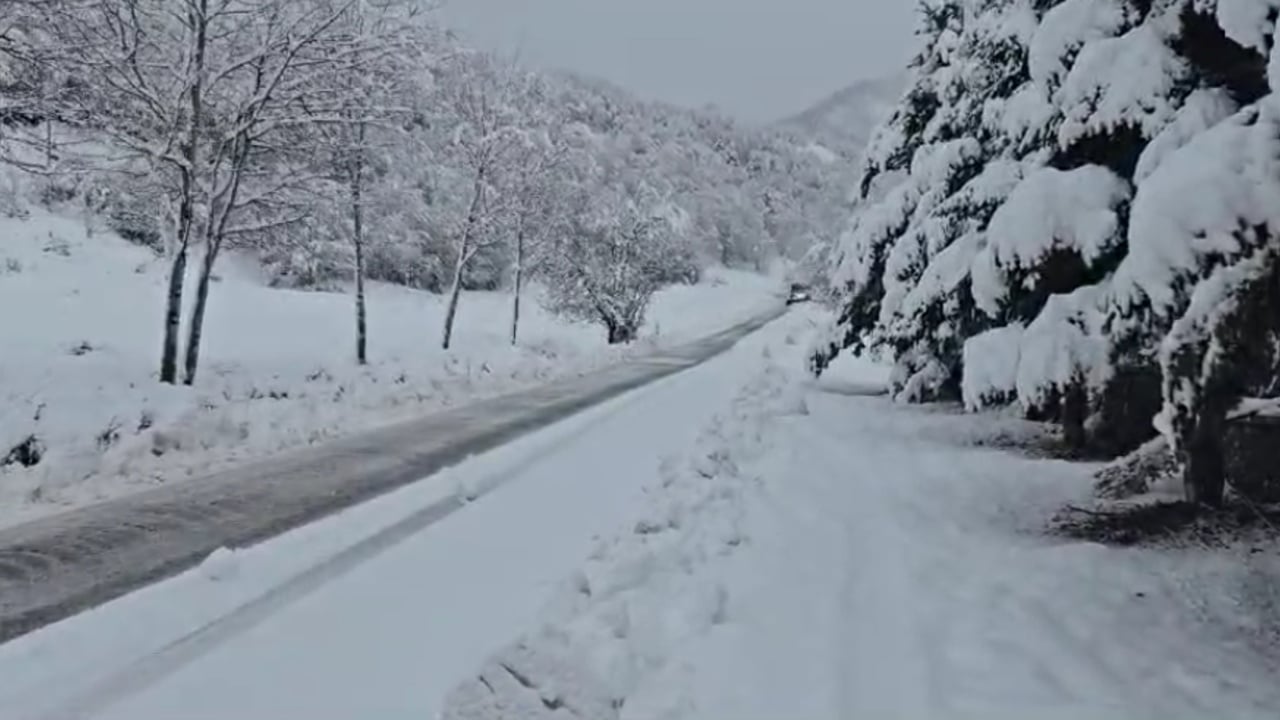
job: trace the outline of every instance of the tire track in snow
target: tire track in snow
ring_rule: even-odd
[[[867,456],[849,457],[852,463],[846,466],[830,456],[830,446],[807,434],[791,430],[792,441],[809,448],[806,456],[817,461],[828,479],[819,492],[826,495],[824,504],[844,511],[843,542],[850,562],[840,564],[841,626],[836,633],[840,639],[839,671],[842,678],[837,694],[840,717],[936,717],[933,699],[936,694],[926,656],[920,652],[915,619],[903,599],[912,595],[902,571],[907,559],[900,557],[902,544],[895,540],[881,516],[894,511],[865,487],[884,483],[874,475],[887,466]],[[869,470],[850,476],[849,467]]]
[[[528,456],[521,465],[493,474],[470,488],[465,497],[454,495],[438,500],[281,583],[254,599],[182,637],[120,669],[83,694],[71,698],[42,720],[82,720],[161,681],[211,651],[260,625],[276,614],[342,577],[366,562],[382,554],[500,488],[549,456],[574,443],[577,437],[569,436],[547,444]],[[630,405],[624,402],[597,416],[601,420],[614,416]]]

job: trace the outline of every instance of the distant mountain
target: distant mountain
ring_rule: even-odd
[[[905,85],[905,76],[896,75],[860,81],[834,93],[811,107],[778,123],[779,127],[807,137],[826,150],[848,157],[860,155],[876,126],[890,114]]]

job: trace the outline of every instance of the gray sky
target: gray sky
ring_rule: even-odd
[[[759,123],[793,114],[857,79],[882,76],[903,68],[911,48],[915,3],[910,0],[449,0],[441,11],[444,23],[458,31],[471,45],[519,54],[524,61],[537,66],[565,68],[604,78],[644,96],[696,107],[711,103],[744,120]]]

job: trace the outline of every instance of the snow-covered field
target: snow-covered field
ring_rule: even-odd
[[[640,342],[624,349],[606,347],[603,330],[550,316],[531,296],[525,302],[519,347],[508,345],[510,298],[504,293],[467,293],[463,298],[452,352],[441,351],[442,297],[380,284],[370,290],[370,367],[354,364],[354,307],[350,295],[267,288],[256,265],[242,257],[224,257],[212,292],[200,373],[194,390],[157,384],[165,262],[111,234],[89,233],[82,222],[33,209],[28,219],[0,218],[0,458],[31,435],[37,437],[45,457],[30,469],[16,464],[0,468],[0,524],[12,523],[67,507],[211,471],[242,460],[429,413],[436,409],[586,371],[634,354],[715,332],[780,301],[780,279],[716,270],[699,286],[667,289],[656,298]]]

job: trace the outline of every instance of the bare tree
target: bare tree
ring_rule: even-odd
[[[357,0],[61,0],[48,10],[57,41],[55,57],[67,74],[79,78],[81,88],[67,102],[91,119],[91,128],[103,135],[110,153],[145,162],[152,172],[166,179],[170,230],[166,245],[170,263],[160,371],[161,382],[177,383],[182,301],[190,250],[197,243],[205,247],[189,323],[182,380],[189,385],[195,381],[213,268],[227,238],[248,236],[291,219],[272,214],[275,195],[307,181],[304,162],[289,158],[290,148],[279,142],[285,130],[329,114],[331,101],[315,78],[340,70],[351,48],[339,31],[341,22],[359,9]]]
[[[679,239],[668,213],[672,208],[644,182],[601,186],[580,192],[569,230],[561,240],[547,269],[549,297],[553,310],[599,323],[606,329],[609,344],[627,343],[636,339],[652,297],[689,257],[690,250]]]
[[[320,80],[331,95],[332,116],[317,124],[314,135],[321,162],[327,166],[327,173],[341,185],[354,261],[354,280],[357,362],[362,365],[368,363],[368,339],[366,299],[366,239],[370,176],[383,163],[384,155],[410,142],[405,128],[412,115],[412,104],[403,100],[419,91],[428,40],[425,27],[420,22],[423,6],[415,0],[366,0],[341,23],[340,66]]]
[[[496,226],[504,210],[501,204],[507,200],[498,194],[516,150],[526,141],[515,101],[518,79],[515,70],[484,54],[459,55],[449,68],[440,86],[440,94],[451,121],[449,145],[468,177],[467,203],[465,212],[455,223],[450,233],[454,248],[454,264],[441,346],[450,349],[465,270],[480,252],[502,240]]]
[[[505,194],[508,198],[510,233],[514,249],[512,273],[512,310],[510,340],[512,345],[518,344],[522,291],[532,257],[559,224],[556,203],[564,193],[565,185],[559,172],[568,152],[564,136],[554,120],[545,111],[547,105],[541,84],[533,82],[527,90],[524,104],[526,122],[540,129],[525,134],[524,142],[515,151]]]

